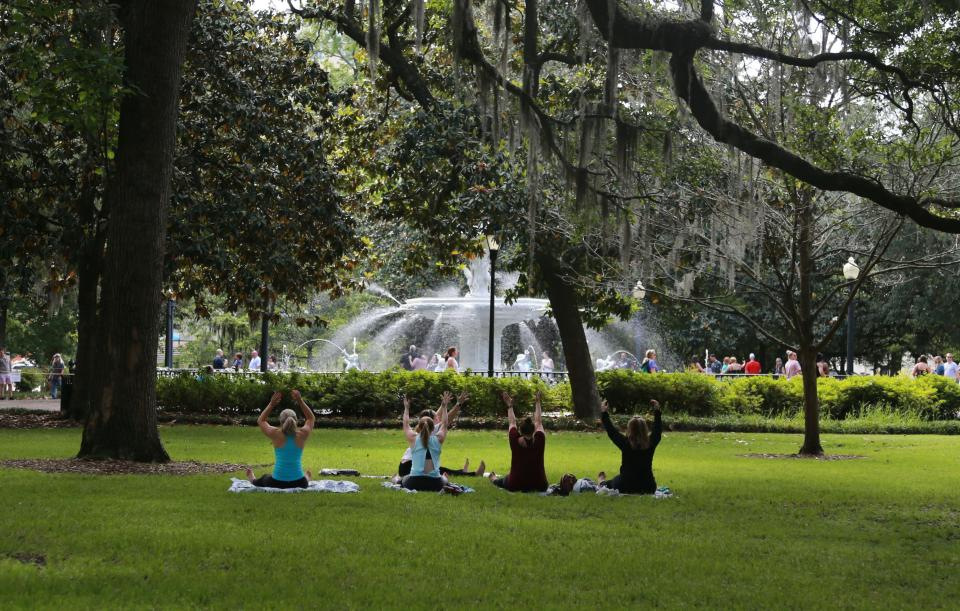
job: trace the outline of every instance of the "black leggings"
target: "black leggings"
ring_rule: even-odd
[[[443,489],[443,482],[441,477],[419,476],[405,475],[402,480],[401,484],[403,488],[422,491],[439,491]]]
[[[253,485],[260,487],[264,487],[284,489],[301,488],[308,488],[308,481],[306,477],[303,477],[297,480],[287,481],[274,479],[271,475],[264,475],[252,481]]]
[[[629,494],[654,494],[656,491],[656,485],[655,481],[652,485],[640,486],[632,485],[624,485],[624,483],[621,475],[617,475],[611,480],[606,480],[598,485],[600,486],[615,489],[622,493]]]
[[[470,471],[465,471],[462,469],[455,470],[440,466],[439,470],[442,475],[469,476],[477,476],[476,472]],[[412,461],[404,461],[399,464],[398,470],[398,474],[402,477],[409,475],[412,468]]]

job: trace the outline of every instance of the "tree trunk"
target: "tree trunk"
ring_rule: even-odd
[[[798,355],[802,370],[802,377],[804,396],[804,442],[798,454],[818,456],[823,454],[823,449],[820,442],[819,425],[819,399],[817,391],[818,374],[816,360],[816,349],[811,346],[802,347]]]
[[[815,346],[812,308],[814,263],[813,244],[815,213],[809,190],[802,190],[795,195],[798,218],[797,250],[798,254],[799,292],[798,306],[799,312],[799,343],[800,351],[798,355],[801,364],[804,395],[804,443],[798,452],[802,455],[823,455],[823,450],[820,442],[819,429],[819,400],[817,390],[817,350]]]
[[[563,278],[556,268],[557,262],[541,250],[537,257],[560,337],[568,372],[574,410],[576,417],[584,420],[596,418],[599,408],[600,400],[593,363],[578,306],[577,293]]]
[[[196,0],[172,0],[161,3],[131,0],[120,5],[120,22],[124,37],[126,84],[131,92],[121,101],[117,162],[102,281],[98,350],[101,358],[91,374],[90,413],[87,417],[79,457],[114,458],[142,461],[169,461],[158,434],[156,415],[156,360],[162,292],[162,260],[174,154],[180,76]]]
[[[97,301],[103,253],[103,239],[101,231],[97,231],[95,236],[91,236],[90,243],[83,244],[78,265],[78,344],[75,358],[76,367],[70,371],[74,374],[72,394],[68,408],[67,416],[78,421],[84,421],[90,410],[90,391],[92,384],[92,377],[97,367]]]

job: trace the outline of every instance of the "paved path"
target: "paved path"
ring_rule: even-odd
[[[60,412],[60,403],[59,399],[55,400],[47,399],[22,399],[18,400],[0,400],[0,410],[7,409],[22,409],[41,410],[53,412]]]

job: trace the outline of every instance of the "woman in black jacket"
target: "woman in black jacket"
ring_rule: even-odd
[[[662,437],[661,411],[657,400],[651,400],[654,414],[654,421],[652,434],[645,419],[641,416],[635,416],[629,421],[626,435],[622,434],[613,424],[609,416],[607,401],[601,403],[601,416],[604,427],[610,439],[622,451],[622,461],[619,475],[608,481],[604,472],[599,473],[599,485],[617,490],[622,493],[639,494],[653,494],[657,488],[652,468],[654,452]]]

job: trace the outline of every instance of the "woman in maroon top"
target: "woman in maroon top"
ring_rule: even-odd
[[[549,488],[544,465],[545,435],[541,418],[541,395],[538,391],[535,398],[535,411],[532,420],[528,415],[518,425],[513,409],[513,398],[505,391],[501,396],[508,409],[509,428],[508,433],[512,455],[510,471],[506,477],[499,477],[493,472],[489,477],[494,485],[516,492],[542,492]]]

